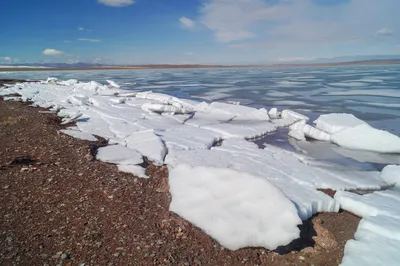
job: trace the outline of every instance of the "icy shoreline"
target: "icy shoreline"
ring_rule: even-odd
[[[12,85],[1,91],[2,95],[17,93],[22,97],[4,98],[10,100],[19,98],[24,101],[31,100],[34,106],[51,108],[64,118],[64,122],[75,121],[77,126],[63,132],[72,136],[94,140],[93,134],[106,138],[114,145],[99,150],[98,159],[117,164],[122,169],[139,176],[141,159],[145,156],[159,165],[166,163],[170,169],[170,185],[174,203],[170,209],[197,225],[221,243],[232,249],[249,246],[262,246],[273,249],[298,237],[295,232],[300,219],[305,220],[317,212],[338,211],[340,203],[343,207],[347,201],[336,201],[317,189],[349,190],[356,189],[375,190],[395,184],[395,180],[382,178],[380,172],[357,168],[352,168],[325,162],[268,145],[263,150],[246,140],[273,133],[280,127],[289,127],[289,136],[304,141],[305,137],[334,142],[345,147],[383,152],[400,152],[398,137],[371,127],[364,122],[350,115],[330,114],[317,119],[315,128],[306,123],[307,117],[289,110],[284,111],[259,109],[238,105],[215,102],[209,104],[180,99],[163,94],[147,92],[135,93],[121,90],[115,82],[109,81],[108,86],[95,82],[81,83],[75,80],[61,81],[49,79],[40,83],[27,83]],[[231,191],[235,191],[234,182],[226,182],[220,169],[232,169],[239,183],[245,180],[238,191],[253,191],[256,187],[246,186],[253,179],[274,191],[281,191],[261,198],[246,196],[236,198],[229,196]],[[288,210],[289,221],[273,212],[273,207],[265,208],[271,200],[278,208]],[[194,175],[200,169],[212,177],[202,182]],[[276,232],[276,236],[254,241],[257,235],[267,235],[271,230]],[[212,206],[216,206],[214,212],[205,207],[207,202]],[[260,212],[274,219],[261,218]],[[180,195],[179,191],[186,191],[189,195]],[[225,233],[221,234],[219,228],[225,228]],[[208,193],[211,188],[216,189],[214,193]],[[241,232],[236,239],[230,237]],[[241,221],[236,225],[232,222],[236,220]],[[190,202],[185,205],[178,205],[183,202]],[[294,232],[289,237],[286,232]],[[204,195],[196,199],[196,195]],[[221,145],[215,146],[221,140]],[[247,216],[247,220],[240,219]]]

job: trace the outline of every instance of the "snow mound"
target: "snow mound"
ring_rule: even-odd
[[[169,182],[172,199],[169,209],[202,229],[228,249],[235,250],[245,247],[264,247],[268,249],[274,249],[279,246],[288,244],[293,240],[299,237],[299,231],[297,227],[301,222],[294,205],[282,192],[265,179],[228,169],[220,169],[205,167],[191,167],[187,165],[178,165],[170,170]]]
[[[142,154],[135,150],[130,149],[126,147],[119,145],[110,145],[112,146],[108,146],[100,148],[99,147],[96,157],[97,159],[104,162],[122,165],[131,165],[140,164],[144,161],[143,160]]]

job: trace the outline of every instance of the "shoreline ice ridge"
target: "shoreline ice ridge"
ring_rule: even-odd
[[[343,124],[341,115],[329,114],[321,117],[315,121],[316,127],[307,124],[309,118],[292,110],[258,109],[242,105],[219,102],[206,103],[183,99],[160,93],[126,91],[113,81],[108,81],[108,86],[95,82],[80,82],[76,80],[59,81],[53,77],[38,83],[20,83],[0,90],[0,95],[18,93],[24,101],[31,100],[34,105],[55,110],[67,121],[76,121],[76,126],[62,131],[72,136],[93,140],[94,134],[107,139],[111,145],[99,150],[98,159],[116,164],[120,170],[130,172],[145,178],[143,168],[138,167],[144,156],[158,165],[167,164],[171,173],[169,181],[172,197],[171,210],[200,227],[223,245],[232,249],[259,245],[271,249],[277,245],[283,245],[296,238],[298,221],[307,219],[317,212],[338,212],[339,203],[317,189],[328,189],[340,191],[357,189],[378,190],[387,185],[387,180],[377,171],[339,167],[334,163],[321,161],[270,145],[262,149],[246,140],[273,133],[280,127],[289,128],[289,136],[306,141],[306,137],[323,141],[328,141],[351,148],[393,152],[400,151],[400,141],[398,137],[366,125],[353,118],[354,123]],[[287,218],[277,215],[274,208],[265,208],[271,200],[287,210]],[[271,195],[258,198],[250,195],[259,186],[271,191]],[[254,239],[254,235],[268,235],[271,230],[278,232],[271,240]],[[267,219],[260,219],[260,212],[277,219],[275,224]],[[229,236],[242,229],[240,240]],[[284,219],[289,219],[286,229],[278,225],[285,223]],[[355,138],[363,140],[356,145],[352,144]],[[215,196],[207,194],[209,189],[215,190]],[[218,228],[225,228],[224,234],[218,234]],[[235,197],[228,191],[237,191]],[[180,194],[182,189],[190,194]],[[212,210],[204,206],[216,206]],[[366,143],[372,140],[379,144]],[[214,144],[223,140],[219,146]],[[194,214],[197,209],[201,215]],[[255,221],[263,226],[257,227]],[[242,208],[247,205],[253,208]],[[251,217],[247,221],[244,216]]]

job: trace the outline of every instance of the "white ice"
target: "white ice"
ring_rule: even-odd
[[[349,240],[346,244],[344,252],[344,257],[342,261],[341,266],[357,266],[361,265],[366,266],[392,266],[399,265],[400,257],[400,241],[387,238],[381,236],[372,231],[366,230],[360,230],[356,233],[363,236],[356,237],[356,240]],[[400,225],[399,223],[397,229]]]
[[[138,165],[118,165],[118,167],[119,171],[132,174],[138,177],[147,179],[150,177],[146,175],[146,169]]]
[[[367,124],[364,124],[337,132],[331,136],[332,141],[340,146],[345,147],[350,149],[365,150],[377,152],[382,153],[400,153],[400,138],[386,131],[376,129],[372,127]]]
[[[400,165],[388,165],[382,170],[380,175],[383,180],[389,185],[393,185],[399,187],[400,187]]]
[[[330,141],[331,139],[331,135],[318,129],[314,128],[306,123],[304,119],[294,124],[289,127],[290,131],[289,132],[289,136],[294,137],[299,140],[302,140],[300,133],[307,137],[310,138],[317,140],[324,141]],[[295,136],[299,137],[300,138],[296,138]]]
[[[333,114],[321,115],[318,119],[314,121],[316,128],[321,130],[329,134],[332,134],[344,129],[352,128],[353,127],[366,124],[365,122],[357,118],[353,115],[352,114],[340,113],[337,113]]]
[[[400,138],[397,136],[386,131],[375,129],[363,121],[350,114],[328,114],[326,115],[321,115],[315,122],[316,128],[331,135],[330,140],[340,146],[350,149],[372,151],[382,153],[400,153]]]
[[[25,83],[11,86],[0,90],[0,94],[20,93],[23,101],[31,100],[34,106],[42,106],[58,112],[66,122],[75,121],[76,127],[67,129],[66,133],[89,137],[94,135],[106,138],[110,144],[116,144],[99,149],[97,156],[100,160],[116,164],[120,170],[144,177],[144,169],[139,166],[143,161],[143,156],[158,165],[167,164],[172,171],[182,164],[187,164],[185,172],[194,172],[193,176],[186,176],[188,183],[183,183],[183,177],[175,179],[175,185],[193,187],[194,177],[198,175],[194,169],[215,169],[205,172],[210,174],[204,188],[214,190],[223,197],[216,199],[212,197],[199,202],[194,194],[188,195],[187,202],[181,202],[179,194],[186,191],[181,191],[172,198],[175,206],[184,205],[198,207],[205,212],[204,217],[208,217],[206,206],[212,202],[230,202],[223,188],[228,188],[234,190],[234,201],[243,194],[247,196],[242,200],[254,200],[253,194],[258,196],[260,191],[252,187],[250,180],[256,180],[266,189],[260,197],[264,200],[279,199],[277,206],[286,202],[290,203],[289,211],[304,220],[319,212],[330,211],[338,211],[339,203],[317,189],[328,188],[339,191],[357,189],[374,190],[387,187],[389,183],[397,182],[386,170],[381,173],[360,167],[356,169],[331,162],[326,162],[268,145],[262,150],[256,144],[245,140],[273,133],[279,127],[289,127],[289,134],[303,140],[307,137],[326,141],[338,134],[356,128],[354,123],[344,123],[338,119],[320,119],[320,128],[314,128],[306,123],[308,117],[290,110],[279,111],[274,107],[268,112],[263,108],[258,109],[242,105],[216,102],[210,103],[179,99],[165,94],[149,92],[135,92],[119,89],[110,81],[107,86],[96,82],[60,81],[55,78],[47,81],[34,84]],[[191,220],[204,230],[211,230],[210,234],[223,244],[234,249],[247,245],[261,245],[269,248],[292,239],[291,229],[272,238],[255,237],[249,240],[248,236],[256,234],[263,235],[271,228],[275,228],[277,232],[281,232],[280,225],[269,227],[274,219],[262,219],[269,212],[280,222],[279,213],[275,215],[274,208],[268,208],[265,214],[258,209],[249,209],[252,222],[243,216],[241,204],[223,210],[222,214],[234,221],[244,221],[251,223],[261,220],[269,225],[263,230],[256,227],[242,227],[240,235],[243,239],[221,236],[214,232],[214,225]],[[233,173],[232,178],[243,184],[244,189],[232,188],[225,181],[227,171]],[[378,142],[387,152],[389,143],[382,145],[381,132],[370,142]],[[396,146],[393,139],[390,144],[392,151]],[[347,136],[335,141],[339,142],[351,137]],[[289,86],[302,85],[294,83],[285,83]],[[231,209],[239,208],[240,212],[236,213]],[[354,120],[362,126],[365,122]],[[225,186],[213,186],[217,182]],[[389,213],[390,209],[379,208]],[[272,190],[271,195],[264,192]],[[367,135],[365,130],[361,134]]]
[[[125,140],[127,147],[138,151],[152,161],[157,165],[162,165],[164,161],[164,158],[167,153],[167,149],[164,144],[160,137],[155,134],[153,130],[144,130],[146,131],[141,131],[133,133],[128,137]]]
[[[294,205],[282,192],[265,179],[229,169],[222,169],[206,167],[193,167],[186,165],[179,165],[170,169],[169,181],[172,200],[169,209],[202,229],[221,244],[229,249],[234,250],[245,247],[264,247],[268,249],[274,249],[279,246],[288,244],[293,240],[299,237],[299,230],[297,225],[302,224]]]
[[[119,145],[109,145],[111,146],[102,147],[98,149],[97,153],[96,158],[101,161],[115,164],[124,165],[132,165],[141,164],[143,161],[142,153],[141,155],[138,151]]]
[[[65,129],[66,130],[61,130],[59,131],[65,134],[73,137],[79,139],[91,141],[97,141],[97,138],[91,134],[86,132],[81,132],[81,131]]]
[[[355,236],[355,240],[351,240],[346,243],[345,250],[345,255],[341,265],[349,266],[364,265],[397,265],[400,260],[400,256],[398,251],[400,247],[400,190],[397,188],[390,188],[389,190],[376,192],[362,196],[347,192],[337,192],[335,198],[342,208],[362,217],[363,217],[359,225]]]

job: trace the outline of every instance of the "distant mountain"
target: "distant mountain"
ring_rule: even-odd
[[[307,64],[326,63],[336,63],[349,62],[353,62],[375,60],[379,60],[388,59],[386,60],[396,59],[400,58],[400,55],[357,55],[355,56],[344,56],[329,58],[319,58],[307,60],[297,61],[290,61],[283,63],[286,64]]]
[[[287,62],[279,64],[259,64],[237,65],[211,65],[189,64],[173,65],[175,64],[158,64],[136,65],[107,65],[80,62],[72,64],[64,63],[30,63],[7,65],[0,65],[1,70],[17,71],[24,70],[63,70],[74,69],[78,70],[91,69],[133,69],[144,68],[149,69],[172,68],[213,68],[254,67],[290,67],[325,66],[368,65],[389,65],[400,64],[400,55],[396,58],[386,58],[386,56],[378,56],[379,58],[354,60],[356,58],[365,58],[363,57],[343,57],[330,59],[330,62],[326,62],[325,59],[320,59],[304,62]],[[349,60],[348,58],[352,58],[353,60]]]
[[[344,66],[349,65],[347,66],[368,65],[393,65],[400,64],[400,55],[399,58],[387,59],[372,59],[368,60],[350,61],[327,62],[321,63],[316,62],[312,61],[313,62],[292,63],[278,64],[268,65],[266,66],[273,67],[280,67],[301,66]]]

